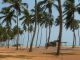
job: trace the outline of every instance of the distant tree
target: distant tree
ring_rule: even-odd
[[[22,0],[3,0],[3,3],[9,3],[11,5],[7,7],[10,8],[10,9],[15,11],[17,24],[17,28],[18,28],[19,18],[20,13],[21,15],[21,8],[29,6],[26,4],[28,3],[22,3]],[[16,43],[17,44],[16,48],[18,51],[18,47],[19,35],[19,30],[17,31],[18,33]]]
[[[27,47],[28,49],[28,43],[30,39],[29,36],[30,31],[30,27],[32,23],[31,16],[28,10],[29,9],[24,8],[22,12],[23,14],[23,16],[19,19],[23,21],[22,23],[23,27],[24,30],[27,31],[28,31],[28,36]],[[27,28],[28,26],[28,30]]]
[[[65,25],[67,29],[70,28],[73,32],[73,49],[76,44],[76,39],[75,30],[78,29],[79,25],[78,22],[80,22],[76,20],[75,18],[75,14],[76,10],[79,14],[80,10],[79,12],[79,6],[80,4],[75,5],[75,0],[66,0],[64,4],[65,10],[64,11],[64,15],[67,15],[65,19],[66,21]]]

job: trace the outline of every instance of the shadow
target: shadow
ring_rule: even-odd
[[[65,53],[60,53],[60,55],[80,55],[80,53],[69,52],[67,53],[63,52]],[[42,53],[44,54],[55,55],[56,57],[56,52],[52,52],[54,53]]]
[[[0,52],[1,53],[16,53],[14,52]]]
[[[14,55],[16,56],[12,55],[0,55],[0,58],[7,58],[8,57],[13,58],[17,58],[28,59],[33,59],[31,58],[35,57],[37,56],[32,56],[20,55]]]
[[[68,53],[59,53],[62,55],[80,55],[80,53],[77,53],[72,52]]]
[[[44,54],[55,55],[56,55],[56,52],[52,52],[54,53],[42,53]]]
[[[72,48],[68,48],[66,49],[60,49],[63,50],[74,50]]]

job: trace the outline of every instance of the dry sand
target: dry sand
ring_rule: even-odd
[[[17,51],[15,48],[10,47],[9,49],[4,47],[0,47],[0,60],[80,60],[80,48],[78,47],[73,49],[70,47],[62,47],[61,50],[61,55],[60,56],[56,56],[55,54],[56,50],[56,48],[50,47],[47,49],[46,49],[43,47],[37,48],[33,48],[33,52],[28,52],[28,49],[21,49]]]

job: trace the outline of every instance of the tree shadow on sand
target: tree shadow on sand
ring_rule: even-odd
[[[60,55],[80,55],[80,53],[70,52],[64,52],[60,53]],[[42,54],[52,55],[56,55],[56,52],[52,52],[54,53],[44,53]]]
[[[27,59],[31,59],[36,56],[32,56],[20,55],[0,55],[0,58],[16,58]]]
[[[0,52],[1,53],[16,53],[14,52]]]

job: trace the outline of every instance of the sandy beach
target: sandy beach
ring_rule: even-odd
[[[78,47],[77,47],[73,49],[70,47],[62,47],[61,50],[61,55],[60,56],[56,56],[55,53],[56,52],[56,48],[50,47],[47,49],[46,49],[43,47],[37,48],[33,48],[33,52],[28,52],[28,49],[23,49],[23,48],[17,51],[15,48],[11,47],[9,49],[4,47],[0,47],[0,60],[80,60],[80,48]]]

